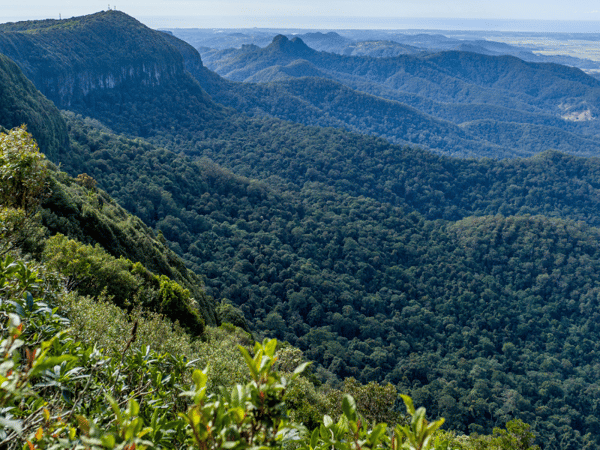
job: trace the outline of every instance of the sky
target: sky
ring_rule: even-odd
[[[50,18],[65,18],[93,13],[110,7],[125,12],[152,27],[244,28],[249,27],[286,27],[321,28],[323,24],[337,25],[330,28],[381,28],[386,25],[399,27],[404,24],[408,27],[418,19],[430,19],[431,24],[440,19],[454,19],[460,25],[460,19],[469,26],[485,26],[485,22],[476,22],[472,19],[492,19],[488,24],[528,22],[534,20],[557,21],[577,21],[600,22],[600,2],[585,0],[411,0],[191,0],[119,0],[109,4],[106,0],[53,0],[26,0],[16,1],[0,0],[4,4],[1,9],[0,22]]]

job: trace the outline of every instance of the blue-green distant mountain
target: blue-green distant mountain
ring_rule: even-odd
[[[207,91],[219,102],[250,114],[265,114],[306,124],[341,127],[386,138],[395,143],[412,143],[453,155],[501,157],[532,154],[551,148],[584,155],[598,155],[596,108],[599,85],[597,81],[578,70],[560,66],[531,64],[512,57],[494,57],[471,53],[448,52],[441,54],[378,59],[337,55],[312,50],[298,38],[290,40],[280,35],[268,47],[247,46],[238,50],[232,49],[207,53],[208,66],[230,79],[245,82],[233,84],[220,80],[209,71],[199,70],[193,73]],[[481,130],[472,135],[468,127],[456,126],[474,120],[501,122],[500,126],[506,130],[514,123],[521,124],[518,131],[502,134],[502,140],[494,137],[489,140]],[[541,129],[540,139],[534,138]]]
[[[225,51],[213,54],[204,60],[207,67],[232,80],[243,81],[264,69],[277,65],[284,66],[300,58],[306,60],[335,79],[353,87],[369,90],[370,86],[390,89],[418,95],[434,101],[464,104],[487,104],[527,111],[548,112],[559,117],[571,112],[589,110],[592,115],[598,114],[600,83],[579,70],[559,65],[536,64],[528,63],[513,57],[497,57],[465,52],[445,52],[434,54],[400,56],[393,58],[377,58],[351,57],[312,50],[298,38],[290,40],[283,36],[277,36],[270,45],[264,48],[248,47],[234,51]]]

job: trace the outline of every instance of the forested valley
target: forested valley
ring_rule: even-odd
[[[523,153],[508,151],[504,133],[521,133],[520,143],[535,124],[488,122],[452,123],[367,91],[361,94],[330,79],[302,78],[269,84],[234,84],[205,68],[196,50],[170,35],[149,29],[121,12],[110,11],[80,18],[0,25],[0,86],[2,237],[0,275],[3,303],[4,386],[0,446],[26,435],[32,448],[60,448],[203,445],[224,448],[270,445],[350,448],[361,438],[373,449],[427,438],[431,448],[533,448],[533,439],[545,449],[596,448],[600,442],[598,365],[600,280],[599,217],[600,160],[596,159],[596,123],[576,124],[561,119],[555,92],[571,89],[574,105],[596,111],[598,82],[576,71],[527,63],[533,77],[548,78],[519,113],[537,123],[534,157],[501,159]],[[298,94],[300,83],[328,88],[390,107],[380,117],[397,119],[388,129],[403,137],[401,145],[342,124],[334,113],[322,124],[324,103],[355,121],[362,105],[330,102],[316,90],[312,104]],[[473,91],[477,97],[446,104],[446,110],[509,112],[509,94],[494,98],[495,85]],[[409,61],[434,73],[450,57],[471,61],[473,56],[450,53]],[[360,71],[375,68],[375,60],[353,60],[321,54],[315,57]],[[410,125],[431,132],[420,143],[439,141],[435,151],[411,146]],[[430,421],[430,434],[413,435],[424,414],[412,404],[426,407],[428,418],[445,418],[444,431],[435,431],[441,422]],[[302,43],[278,38],[267,51],[275,55],[293,43],[305,56],[317,53]],[[548,131],[569,137],[568,149],[542,144]],[[518,64],[512,59],[480,57],[477,66]],[[512,93],[526,89],[521,82],[501,87]],[[460,159],[447,154],[487,155],[495,157]],[[218,411],[221,422],[201,422]],[[400,62],[386,59],[381,72]]]

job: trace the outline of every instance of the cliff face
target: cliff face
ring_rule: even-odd
[[[117,11],[107,11],[88,16],[59,21],[55,20],[37,21],[0,25],[0,51],[15,61],[43,94],[62,108],[71,108],[82,102],[86,103],[91,93],[98,95],[100,91],[118,90],[133,85],[152,88],[171,81],[184,75],[185,70],[183,57],[173,46],[167,43],[162,33],[152,30],[130,17]]]
[[[186,42],[179,39],[168,33],[163,32],[162,36],[168,44],[174,47],[180,54],[183,58],[185,69],[192,74],[199,71],[206,70],[203,65],[200,54],[196,49]]]
[[[99,91],[110,90],[117,90],[129,86],[158,87],[163,83],[168,82],[178,75],[183,75],[179,68],[156,62],[151,62],[111,68],[107,70],[84,70],[71,73],[63,73],[48,77],[38,77],[38,87],[43,94],[62,108],[69,109],[81,103],[85,103],[91,93],[99,94]]]
[[[108,11],[61,21],[53,20],[0,24],[0,51],[15,61],[24,73],[44,95],[62,109],[66,109],[97,119],[117,132],[157,139],[183,123],[199,132],[223,120],[226,114],[221,106],[214,103],[190,73],[205,70],[197,50],[165,33],[150,29],[133,18],[116,11]]]

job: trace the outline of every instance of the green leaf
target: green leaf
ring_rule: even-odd
[[[129,415],[132,416],[136,416],[139,414],[140,408],[138,402],[133,399],[130,399],[129,402]]]
[[[387,424],[384,423],[380,423],[374,427],[369,436],[371,443],[373,446],[377,445],[377,444],[383,435],[385,435],[386,427],[387,429]]]
[[[311,363],[312,362],[305,362],[301,364],[294,370],[293,375],[294,375],[293,378],[294,378],[304,372],[306,369]]]
[[[26,300],[26,305],[29,312],[33,312],[34,304],[34,300],[32,295],[30,292],[26,292],[25,296]]]
[[[272,358],[274,356],[277,344],[277,339],[270,339],[264,346],[264,352],[267,356]]]
[[[104,447],[110,449],[114,448],[116,444],[115,436],[108,434],[101,436],[101,442]]]
[[[117,423],[122,423],[123,421],[122,413],[118,404],[109,394],[105,394],[105,397],[111,406],[112,409],[117,419]]]
[[[432,423],[427,426],[427,432],[428,434],[432,434],[438,429],[442,426],[445,421],[445,419],[444,418],[440,418],[440,419]]]
[[[408,414],[413,415],[415,414],[415,410],[412,399],[410,396],[402,394],[400,394],[400,395],[404,402],[406,406]]]
[[[230,410],[230,412],[235,419],[236,423],[241,423],[245,416],[245,412],[243,408],[241,407],[235,407]]]
[[[357,421],[356,405],[355,400],[348,394],[344,394],[342,401],[342,410],[345,416],[351,421]]]
[[[233,388],[231,392],[231,405],[234,407],[243,407],[244,405],[245,400],[246,396],[246,392],[243,386],[238,384],[234,387]]]
[[[315,428],[312,433],[310,441],[310,447],[313,449],[315,449],[317,445],[320,436],[319,429],[320,428]]]
[[[69,355],[62,355],[60,356],[41,358],[35,362],[33,367],[30,372],[30,376],[33,377],[50,368],[52,368],[66,361],[71,361],[76,359],[76,357]]]
[[[250,355],[246,348],[243,347],[238,345],[238,348],[242,354],[245,360],[248,367],[252,374],[254,380],[258,380],[258,373],[254,360]]]
[[[263,356],[263,357],[260,363],[259,372],[262,373],[266,372],[272,367],[273,361],[271,357],[267,356]]]
[[[198,369],[197,369],[193,371],[192,377],[193,381],[196,387],[196,389],[200,389],[206,386],[208,379],[208,377],[205,372],[202,371]]]

